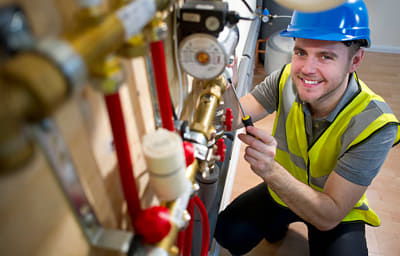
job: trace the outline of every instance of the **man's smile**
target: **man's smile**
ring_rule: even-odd
[[[301,79],[302,85],[303,87],[308,88],[312,88],[316,87],[322,83],[324,81],[322,80],[315,80],[303,78],[299,77],[300,81]]]

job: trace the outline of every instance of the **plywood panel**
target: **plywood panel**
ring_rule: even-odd
[[[57,181],[42,152],[37,147],[35,156],[27,166],[8,175],[0,176],[0,246],[0,251],[5,255],[102,255],[105,253],[91,248],[83,235],[66,198],[60,188]],[[86,89],[73,97],[54,112],[53,117],[61,131],[61,135],[65,140],[86,193],[102,225],[107,227],[129,229],[130,225],[127,215],[119,178],[117,162],[108,118],[102,94],[88,86]],[[148,185],[147,168],[141,150],[141,139],[144,134],[155,129],[154,113],[146,67],[143,58],[126,61],[128,68],[126,83],[120,90],[126,120],[133,163],[143,207],[158,203]],[[77,10],[76,1],[60,0],[2,0],[0,6],[10,3],[21,3],[31,21],[35,36],[40,37],[60,35],[64,31],[74,27],[74,16]],[[166,40],[168,70],[172,97],[177,98],[176,81],[173,61],[171,37]]]

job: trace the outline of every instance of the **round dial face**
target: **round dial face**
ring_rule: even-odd
[[[206,18],[205,23],[206,28],[210,31],[215,31],[220,27],[220,23],[218,19],[214,16],[210,16]]]
[[[216,38],[210,35],[197,33],[198,34],[193,34],[187,37],[180,43],[179,50],[179,60],[181,65],[185,72],[196,78],[207,80],[214,78],[221,74],[224,70],[227,63],[227,59],[225,51]]]

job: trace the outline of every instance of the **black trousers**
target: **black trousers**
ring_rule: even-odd
[[[304,222],[307,226],[310,255],[315,256],[330,255],[334,256],[347,255],[368,255],[365,233],[365,222],[341,223],[333,229],[328,231],[320,231],[299,217],[289,209],[281,206],[274,201],[269,193],[265,183],[262,183],[242,194],[237,198],[223,211],[219,214],[215,231],[214,236],[220,245],[227,249],[234,255],[239,255],[247,253],[253,248],[263,239],[273,242],[277,241],[284,237],[288,229],[290,223],[298,221]]]

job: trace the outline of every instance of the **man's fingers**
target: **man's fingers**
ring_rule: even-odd
[[[261,129],[257,128],[253,126],[247,126],[246,129],[247,132],[253,135],[259,140],[268,145],[275,145],[276,142],[274,137],[270,134]]]

